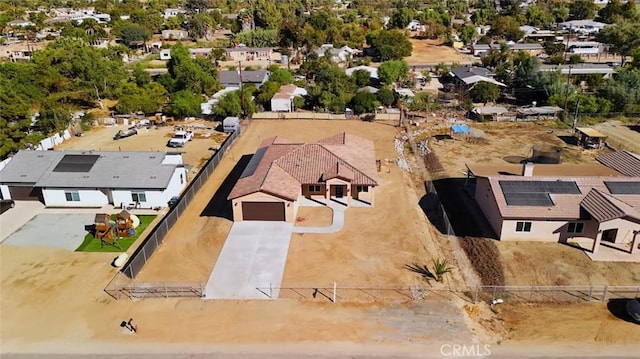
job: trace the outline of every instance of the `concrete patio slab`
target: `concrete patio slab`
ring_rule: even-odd
[[[593,240],[585,239],[575,239],[571,241],[576,245],[580,247],[587,256],[593,261],[616,262],[623,262],[640,263],[640,250],[633,254],[630,253],[630,244],[624,245],[618,244],[618,246],[623,248],[617,248],[612,245],[601,243],[596,253],[592,253],[593,244]]]
[[[213,269],[205,288],[205,299],[243,299],[247,300],[256,299],[277,299],[286,261],[293,224],[284,222],[250,221],[234,223]],[[257,288],[263,289],[264,293],[260,292]],[[271,286],[273,291],[268,291]]]
[[[86,234],[85,225],[89,225],[93,224],[95,214],[86,213],[82,214],[49,214],[41,213],[34,217],[3,241],[3,245],[30,246],[53,247],[74,251],[83,241]]]
[[[8,210],[0,215],[0,244],[13,233],[25,224],[35,216],[44,210],[44,205],[37,201],[16,201],[14,208]]]

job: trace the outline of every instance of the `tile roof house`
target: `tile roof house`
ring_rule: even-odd
[[[600,164],[588,165],[571,165],[565,169],[565,165],[541,165],[528,163],[521,166],[522,172],[515,175],[494,166],[490,169],[485,169],[483,165],[468,165],[468,185],[477,203],[500,240],[551,241],[565,243],[571,240],[583,240],[592,241],[591,253],[595,255],[600,248],[601,243],[629,254],[632,261],[640,260],[640,177],[627,177]],[[539,173],[535,172],[539,166],[546,167]]]
[[[253,156],[228,197],[232,201],[234,221],[253,220],[265,220],[294,222],[300,199],[305,197],[320,202],[335,200],[351,205],[353,200],[373,204],[374,196],[374,189],[378,184],[377,180],[374,148],[371,141],[347,133],[343,133],[322,140],[316,143],[296,143],[280,137],[275,137],[265,140]]]
[[[618,151],[596,157],[596,160],[602,164],[626,176],[635,177],[640,177],[640,155],[622,150],[624,151]]]
[[[221,84],[225,87],[241,87],[242,84],[253,84],[259,87],[267,81],[270,75],[270,72],[266,70],[238,71],[230,71],[219,71],[219,80]],[[242,75],[239,75],[241,71]]]
[[[16,155],[9,159],[0,171],[0,190],[4,199],[39,201],[50,207],[100,207],[110,204],[119,207],[133,203],[143,208],[166,207],[171,197],[179,195],[186,186],[186,170],[182,164],[182,155],[160,152],[131,152],[19,151]]]

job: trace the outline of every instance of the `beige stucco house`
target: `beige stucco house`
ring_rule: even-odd
[[[469,187],[477,203],[500,240],[552,241],[566,243],[573,240],[589,239],[593,241],[592,253],[596,253],[600,249],[602,244],[634,254],[640,252],[640,177],[629,177],[614,169],[600,164],[586,165],[556,165],[527,164],[498,166],[468,165]]]
[[[252,158],[228,197],[232,202],[234,221],[257,220],[294,222],[299,205],[299,200],[306,197],[317,202],[326,203],[331,200],[350,206],[355,201],[373,205],[374,199],[374,189],[378,184],[376,177],[376,163],[373,142],[347,133],[342,133],[311,144],[298,143],[279,137],[270,138],[264,141]]]

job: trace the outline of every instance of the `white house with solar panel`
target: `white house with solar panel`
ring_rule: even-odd
[[[467,189],[471,192],[499,240],[549,241],[565,243],[576,241],[588,241],[591,254],[595,254],[604,247],[615,249],[640,261],[640,156],[624,151],[620,151],[599,157],[597,164],[502,164],[496,165],[468,164]]]
[[[138,208],[148,208],[165,207],[171,198],[180,194],[187,184],[187,172],[183,164],[181,155],[162,152],[105,152],[47,151],[21,151],[6,161],[0,172],[0,192],[3,199],[34,201],[40,201],[48,207],[101,207],[109,204],[118,207],[134,206]]]

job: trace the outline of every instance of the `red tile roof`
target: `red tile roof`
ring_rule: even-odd
[[[630,217],[640,222],[640,213],[630,205],[609,194],[593,188],[583,199],[580,204],[588,213],[600,223],[611,220],[624,217]]]
[[[596,189],[606,194],[612,196],[603,181],[612,182],[617,182],[640,181],[640,177],[628,178],[630,177],[560,177],[549,177],[537,176],[533,177],[517,176],[507,176],[491,176],[487,177],[502,217],[516,219],[522,218],[539,219],[580,219],[580,205],[582,201],[592,189]],[[555,205],[549,207],[541,206],[508,206],[499,181],[575,181],[582,194],[548,194]],[[618,195],[613,196],[617,199],[626,203],[633,208],[640,209],[640,195]]]
[[[626,151],[618,151],[608,154],[602,155],[596,158],[596,160],[604,165],[617,171],[622,174],[627,176],[640,177],[640,156],[630,152]]]
[[[362,138],[345,133],[322,140],[315,144],[297,144],[280,137],[276,137],[265,140],[255,154],[228,197],[233,199],[257,192],[263,192],[287,199],[294,200],[301,194],[301,184],[311,184],[323,182],[330,178],[339,177],[350,180],[352,184],[373,186],[377,186],[375,163],[375,156],[372,142]]]

